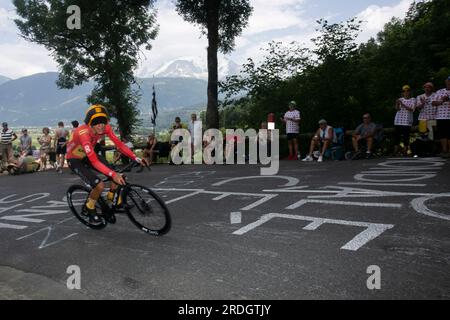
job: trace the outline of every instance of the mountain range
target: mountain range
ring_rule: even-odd
[[[59,73],[50,72],[36,74],[14,80],[10,80],[0,84],[0,121],[7,121],[12,127],[27,126],[52,126],[59,121],[69,122],[75,119],[82,119],[84,113],[88,106],[86,99],[95,85],[92,81],[70,90],[60,89],[55,85]],[[141,97],[138,108],[144,119],[149,118],[153,88],[155,86],[157,102],[161,117],[168,113],[174,118],[176,110],[187,109],[200,109],[206,105],[207,82],[199,79],[185,78],[137,78],[138,85],[133,88],[140,92]]]
[[[76,119],[81,120],[88,105],[86,99],[94,87],[95,83],[89,82],[69,90],[59,89],[56,84],[58,73],[54,72],[46,72],[32,75],[13,80],[0,75],[0,121],[7,121],[11,127],[30,126],[53,126],[59,121],[69,122]],[[140,77],[136,78],[137,85],[133,86],[141,96],[138,107],[145,125],[150,121],[153,86],[155,87],[158,106],[159,110],[158,127],[164,127],[169,125],[177,115],[188,117],[191,112],[198,112],[205,109],[207,101],[207,74],[206,62],[199,58],[188,57],[172,60],[150,73],[143,70],[139,73]],[[227,58],[220,58],[219,63],[219,73],[221,78],[238,72],[238,65]],[[155,76],[151,77],[143,77],[146,73]]]
[[[168,62],[154,70],[150,70],[147,68],[143,68],[139,73],[139,77],[153,77],[151,76],[167,78],[190,78],[207,80],[208,76],[207,62],[206,59],[199,57],[182,57]],[[226,57],[219,56],[218,61],[218,73],[219,79],[223,79],[227,76],[237,74],[239,71],[239,65]]]

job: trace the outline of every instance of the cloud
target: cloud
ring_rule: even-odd
[[[159,25],[159,33],[156,39],[151,42],[153,48],[150,51],[146,50],[143,51],[145,57],[141,62],[136,74],[139,76],[148,76],[153,71],[168,61],[173,60],[181,56],[200,56],[206,58],[207,40],[205,36],[201,36],[201,28],[185,21],[178,14],[172,1],[162,0],[156,3],[156,9],[158,10],[157,21]]]
[[[356,16],[361,20],[364,21],[362,27],[363,31],[358,39],[359,42],[364,42],[368,40],[372,37],[375,37],[377,33],[383,30],[385,24],[389,22],[393,17],[404,18],[410,6],[415,0],[401,0],[397,5],[393,6],[382,6],[382,7],[375,5],[370,6]]]
[[[235,50],[230,57],[238,63],[243,63],[250,57],[257,61],[264,55],[260,48],[265,47],[269,41],[280,41],[287,42],[296,41],[311,47],[310,39],[315,36],[316,20],[322,17],[312,15],[309,11],[314,5],[313,0],[251,0],[254,11],[249,20],[249,24],[241,36],[237,38]],[[139,66],[136,72],[137,76],[151,76],[153,70],[157,69],[167,62],[182,57],[191,56],[206,61],[207,38],[201,35],[200,27],[184,21],[177,13],[172,0],[160,0],[155,3],[158,11],[157,21],[160,26],[160,30],[157,39],[151,42],[153,49],[149,51],[143,51]],[[18,30],[13,21],[16,16],[14,9],[10,0],[0,0],[0,74],[14,78],[44,71],[56,71],[57,67],[47,51],[42,47],[25,41],[18,36]],[[397,5],[387,6],[370,5],[356,16],[360,19],[366,21],[362,27],[363,31],[358,40],[362,42],[376,35],[393,16],[404,17],[407,10],[413,0],[398,0]],[[346,12],[349,8],[343,3],[340,15],[347,19]],[[315,10],[321,14],[328,13],[328,9],[324,6],[324,10]]]
[[[304,18],[303,4],[307,1],[305,0],[279,0],[275,1],[259,0],[254,0],[250,2],[254,8],[253,14],[249,19],[249,23],[248,27],[244,32],[244,36],[248,36],[268,31],[272,31],[276,29],[284,29],[295,26],[296,27],[304,28],[308,26],[308,20]]]
[[[16,43],[10,44],[0,44],[0,75],[6,76],[14,79],[42,72],[57,71],[57,65],[49,55],[49,52],[44,47],[20,40]]]
[[[43,47],[26,41],[19,36],[19,31],[13,20],[17,18],[16,12],[11,8],[7,6],[0,8],[0,28],[2,31],[0,34],[0,75],[6,76],[12,78],[17,78],[30,75],[41,72],[56,71],[57,67],[50,56],[48,51]]]

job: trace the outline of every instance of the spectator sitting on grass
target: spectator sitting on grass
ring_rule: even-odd
[[[8,168],[8,172],[11,174],[19,174],[36,172],[40,169],[40,164],[35,160],[33,156],[27,155],[21,154],[23,155],[15,154],[15,161],[9,164]]]

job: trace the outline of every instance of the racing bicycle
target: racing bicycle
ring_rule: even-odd
[[[133,224],[145,233],[156,236],[161,236],[168,233],[171,227],[171,218],[170,213],[165,203],[155,192],[148,188],[143,186],[128,183],[126,175],[124,177],[126,183],[123,187],[119,185],[112,203],[107,202],[103,194],[98,200],[96,206],[99,213],[100,221],[96,222],[91,221],[86,209],[85,204],[92,189],[89,185],[73,185],[69,187],[66,194],[67,198],[67,202],[72,212],[79,221],[90,228],[96,230],[104,229],[108,223],[112,224],[116,224],[116,214],[126,214]],[[144,168],[135,162],[132,162],[117,172],[119,173],[129,171],[133,168],[138,166],[142,168],[137,172],[142,172]],[[107,177],[103,182],[110,181]]]

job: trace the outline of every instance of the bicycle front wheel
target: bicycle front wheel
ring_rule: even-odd
[[[169,232],[171,225],[171,219],[169,211],[165,203],[158,195],[148,188],[137,185],[129,185],[124,191],[124,195],[123,199],[125,208],[129,218],[139,229],[151,235],[161,236]]]

